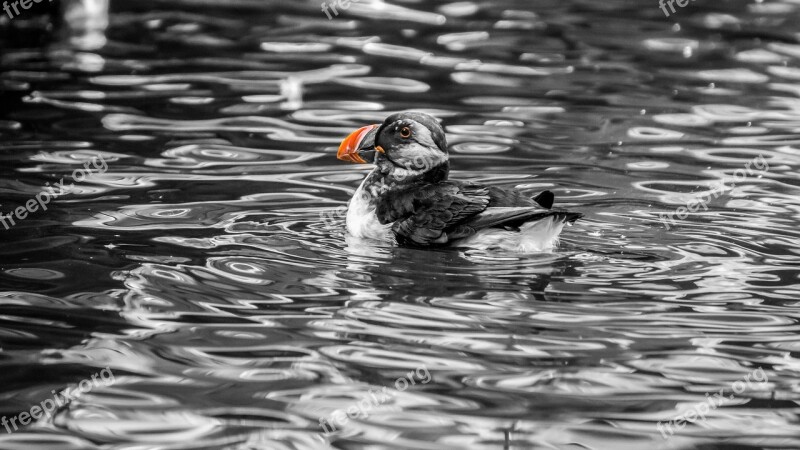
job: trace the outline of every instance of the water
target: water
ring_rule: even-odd
[[[0,117],[1,213],[8,214],[56,182],[75,183],[48,205],[0,233],[0,340],[2,363],[0,415],[14,417],[107,368],[114,374],[52,415],[8,435],[0,428],[0,449],[446,449],[800,448],[799,329],[800,46],[797,2],[691,2],[666,18],[655,2],[544,1],[356,3],[329,21],[316,2],[187,1],[113,3],[106,39],[39,46],[34,19],[16,18],[4,41],[0,69],[4,115]],[[556,193],[558,204],[587,216],[565,231],[557,253],[533,255],[387,248],[346,239],[341,211],[368,168],[337,162],[334,149],[347,133],[404,108],[429,112],[443,119],[451,147],[454,178]],[[336,433],[322,431],[339,417]],[[85,181],[72,179],[84,167]]]

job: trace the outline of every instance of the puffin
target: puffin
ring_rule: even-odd
[[[546,190],[531,198],[517,189],[449,179],[450,162],[445,132],[437,119],[422,112],[401,112],[390,115],[382,124],[367,125],[349,134],[340,144],[337,154],[339,160],[361,164],[372,161],[374,168],[364,179],[349,202],[346,215],[346,230],[352,236],[406,247],[451,247],[487,250],[497,249],[528,253],[554,251],[564,225],[575,223],[583,214],[553,208],[555,194]]]

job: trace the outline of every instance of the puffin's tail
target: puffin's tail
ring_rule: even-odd
[[[550,190],[546,190],[533,197],[533,200],[542,207],[548,209],[552,209],[553,203],[554,205],[555,196]],[[554,210],[554,214],[553,216],[556,221],[560,221],[566,223],[573,223],[577,220],[583,217],[584,214],[560,210]]]
[[[555,196],[550,190],[546,190],[533,197],[533,200],[542,207],[547,209],[551,209],[554,203]]]

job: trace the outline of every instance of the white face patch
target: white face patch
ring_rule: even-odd
[[[393,145],[386,157],[395,167],[395,175],[402,177],[413,176],[421,174],[448,161],[448,155],[439,149],[429,129],[414,121],[396,123],[389,132],[400,137],[401,130],[406,127],[412,129],[412,136],[406,139],[399,137],[395,138]]]
[[[413,132],[412,139],[424,148],[429,148],[434,149],[438,148],[429,129],[418,122],[412,121],[408,123],[400,123],[393,128],[396,134],[405,126],[411,128]]]

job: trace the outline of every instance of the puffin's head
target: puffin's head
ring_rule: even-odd
[[[381,124],[375,124],[360,128],[343,140],[337,154],[338,159],[356,163],[366,163],[375,153],[374,160],[378,166],[393,172],[409,172],[409,174],[423,174],[434,170],[448,172],[448,155],[445,134],[441,126],[436,119],[427,114],[415,112],[404,112],[391,115]]]

